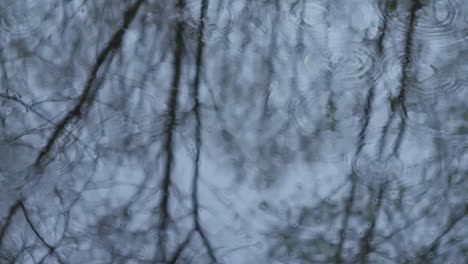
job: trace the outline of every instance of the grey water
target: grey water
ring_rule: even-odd
[[[143,0],[122,1],[50,0],[0,0],[0,264],[7,263],[228,263],[328,263],[468,263],[468,3],[464,0]]]

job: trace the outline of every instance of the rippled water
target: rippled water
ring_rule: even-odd
[[[86,263],[465,263],[468,258],[468,194],[468,6],[465,0],[338,0],[244,0],[110,1],[0,0],[0,194],[0,262],[32,263]],[[31,244],[40,249],[30,253]]]

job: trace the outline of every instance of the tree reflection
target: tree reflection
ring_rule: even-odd
[[[468,154],[467,63],[467,8],[461,0],[426,1],[422,0],[340,1],[309,0],[233,1],[216,0],[48,1],[4,0],[0,4],[0,263],[461,263],[468,258],[467,222]]]

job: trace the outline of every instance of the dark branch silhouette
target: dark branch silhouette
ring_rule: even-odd
[[[412,0],[408,18],[406,34],[405,36],[404,51],[403,57],[401,62],[402,66],[401,74],[399,82],[399,92],[396,98],[391,98],[390,100],[392,112],[388,120],[383,129],[380,148],[380,157],[383,152],[389,129],[396,115],[398,109],[401,111],[401,116],[399,126],[399,132],[393,146],[392,155],[398,155],[398,151],[403,139],[406,128],[407,111],[406,106],[406,96],[408,88],[408,83],[411,66],[412,66],[413,54],[412,50],[414,45],[414,33],[416,29],[415,23],[417,18],[416,12],[423,7],[419,0]]]
[[[139,0],[125,12],[123,24],[113,35],[107,45],[103,48],[91,70],[83,90],[78,101],[59,123],[56,125],[54,130],[37,157],[35,161],[35,167],[40,168],[43,164],[45,158],[50,155],[51,150],[53,146],[66,129],[66,126],[76,119],[80,118],[81,115],[90,108],[93,100],[96,95],[98,87],[96,87],[96,83],[98,70],[102,67],[107,57],[112,54],[113,51],[118,49],[121,47],[125,32],[128,27],[134,19],[140,6],[144,0]]]
[[[2,247],[3,241],[7,231],[10,226],[12,222],[12,220],[17,211],[21,206],[21,205],[20,201],[18,201],[10,207],[8,213],[7,217],[5,222],[0,230],[0,250]]]
[[[172,170],[174,158],[173,147],[173,140],[176,124],[176,115],[178,108],[178,100],[179,88],[183,64],[182,64],[184,49],[184,41],[183,37],[185,24],[184,26],[183,16],[179,17],[175,27],[175,46],[173,56],[173,65],[174,71],[172,77],[170,93],[167,104],[168,107],[165,124],[166,131],[163,146],[166,156],[162,181],[161,183],[162,195],[160,203],[160,208],[161,212],[159,218],[159,240],[158,245],[161,257],[165,262],[166,258],[165,237],[170,219],[169,208],[169,204]],[[183,0],[179,0],[176,5],[176,9],[180,16],[184,13],[185,1]]]
[[[40,240],[43,245],[47,247],[49,253],[48,254],[54,255],[56,259],[57,259],[59,263],[64,263],[59,254],[55,251],[56,247],[48,243],[39,232],[35,227],[31,220],[27,211],[22,201],[18,201],[19,205],[22,210],[22,211],[27,222],[31,229],[39,240]]]
[[[456,213],[452,212],[449,217],[449,218],[445,227],[429,245],[424,251],[418,254],[417,259],[419,259],[419,264],[427,263],[429,254],[434,253],[437,249],[437,248],[440,244],[441,240],[451,231],[452,231],[455,226],[468,214],[468,205],[464,205],[463,207],[463,211],[461,212]]]
[[[212,263],[217,263],[214,251],[209,240],[206,236],[200,221],[199,210],[199,200],[198,193],[199,189],[200,165],[200,155],[202,144],[202,136],[201,132],[202,128],[202,123],[200,109],[200,95],[201,73],[204,62],[204,40],[205,22],[208,6],[208,0],[202,0],[201,6],[200,23],[198,33],[198,47],[196,57],[196,69],[195,78],[193,86],[193,93],[194,105],[193,110],[195,118],[195,145],[194,168],[194,173],[192,183],[192,196],[193,216],[194,228],[200,236],[203,243],[207,251]]]
[[[375,250],[374,249],[371,241],[373,241],[376,231],[376,227],[379,215],[383,201],[383,199],[385,192],[385,186],[381,185],[379,189],[377,197],[377,202],[373,209],[372,215],[370,221],[369,227],[366,231],[360,242],[360,251],[359,255],[360,263],[364,264],[368,262],[368,255]],[[371,203],[373,199],[370,199]]]
[[[169,260],[168,263],[171,264],[176,264],[180,257],[183,251],[189,244],[192,238],[195,231],[193,228],[187,235],[180,245],[177,248],[172,256]]]

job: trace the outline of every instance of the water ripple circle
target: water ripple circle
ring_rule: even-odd
[[[421,40],[439,41],[441,45],[447,45],[454,42],[457,42],[461,39],[466,38],[465,34],[466,28],[466,15],[464,12],[464,4],[457,0],[438,0],[426,5],[416,12],[415,23],[414,38]],[[395,27],[398,31],[407,32],[410,13],[409,10],[396,11],[398,15],[393,14]],[[384,19],[382,15],[380,19]]]
[[[46,20],[56,6],[56,3],[52,1],[42,1],[20,0],[16,0],[14,1],[6,1],[0,7],[0,32],[2,32],[3,36],[9,39],[19,39],[27,37],[39,31],[43,28]]]

